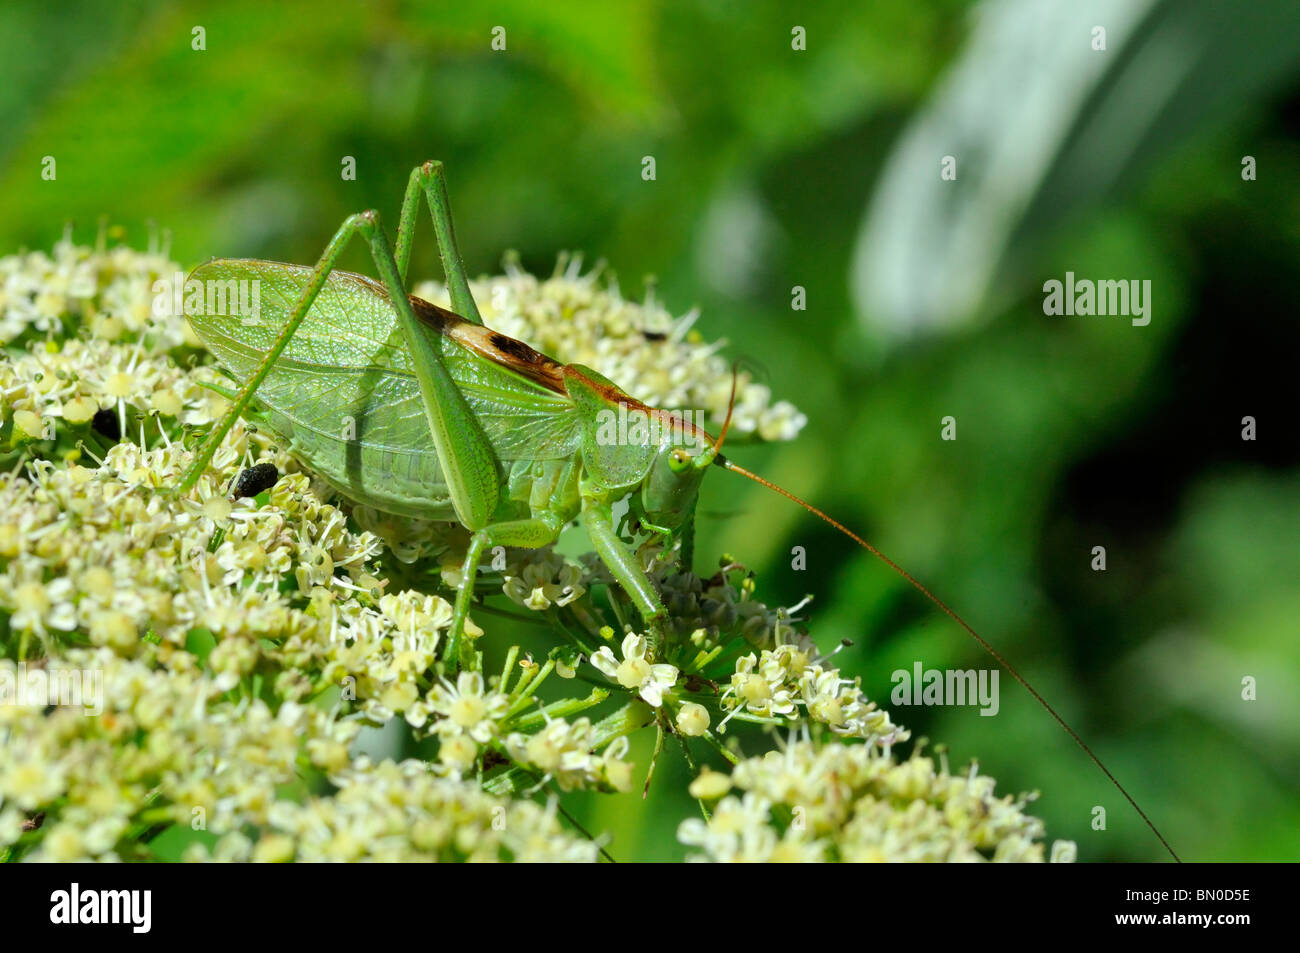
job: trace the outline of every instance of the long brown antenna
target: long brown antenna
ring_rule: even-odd
[[[718,454],[715,463],[730,471],[743,476],[791,500],[839,531],[886,564],[959,625],[1019,683],[1023,686],[1056,721],[1097,766],[1131,805],[1176,862],[1181,860],[1148,816],[1100,759],[1065,720],[1021,674],[988,642],[981,636],[960,616],[909,573],[874,546],[822,511],[785,489],[741,467]]]
[[[726,416],[718,437],[712,449],[715,455],[719,453],[726,438],[732,422],[737,390],[738,366],[733,364],[732,373],[731,388]]]

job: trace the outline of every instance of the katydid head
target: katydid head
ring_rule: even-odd
[[[661,446],[641,484],[639,496],[640,509],[648,523],[674,531],[682,526],[693,511],[697,494],[707,466],[712,461],[714,453],[712,447],[692,456],[688,447],[673,442]]]
[[[673,423],[668,432],[676,436],[661,447],[642,484],[640,498],[641,507],[647,519],[655,525],[674,530],[683,525],[693,511],[700,484],[708,467],[721,460],[720,451],[730,427],[735,403],[737,378],[733,368],[731,393],[726,417],[718,438],[714,440],[706,431],[685,422],[673,415],[667,415]]]
[[[565,391],[574,401],[582,422],[581,447],[587,487],[629,496],[634,512],[645,525],[671,532],[683,527],[690,517],[705,470],[717,459],[720,443],[694,422],[692,413],[681,414],[651,407],[635,400],[594,370],[572,363],[562,369]]]

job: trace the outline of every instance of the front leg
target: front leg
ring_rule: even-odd
[[[596,552],[615,579],[631,598],[647,626],[648,654],[652,660],[667,633],[667,612],[653,582],[639,564],[634,553],[618,536],[613,523],[612,508],[608,501],[600,497],[583,495],[582,519]]]

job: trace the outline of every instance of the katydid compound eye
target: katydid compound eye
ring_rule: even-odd
[[[677,474],[681,474],[690,468],[690,457],[683,449],[677,448],[670,453],[668,460],[669,467],[672,473]]]

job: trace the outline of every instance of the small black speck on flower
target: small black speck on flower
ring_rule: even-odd
[[[265,490],[273,487],[278,480],[279,474],[275,465],[270,463],[261,463],[245,469],[239,475],[231,492],[232,498],[253,497]]]
[[[105,408],[97,411],[92,418],[92,428],[102,436],[114,442],[121,441],[121,432],[119,419],[116,413],[110,408]]]

